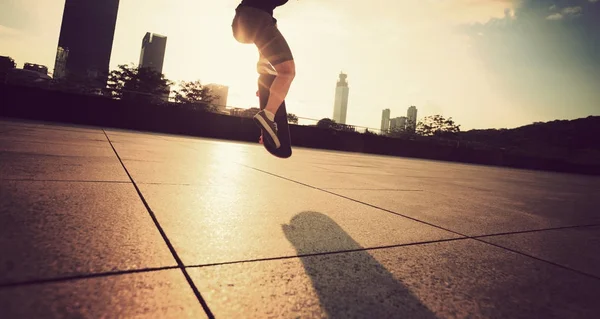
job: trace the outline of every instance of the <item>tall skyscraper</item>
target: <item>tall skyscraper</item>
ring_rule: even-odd
[[[210,84],[205,85],[211,90],[212,95],[217,97],[212,101],[212,104],[216,106],[220,111],[224,111],[226,107],[227,103],[228,91],[228,86],[216,84]]]
[[[401,116],[403,117],[397,117],[390,120],[390,131],[405,131],[406,129],[407,121],[407,117]]]
[[[410,106],[407,111],[407,122],[406,127],[408,131],[413,132],[415,131],[417,122],[417,110],[416,106]]]
[[[151,68],[155,71],[159,73],[163,73],[163,66],[166,49],[167,37],[160,35],[148,32],[144,37],[142,41],[142,45],[139,64],[139,68]]]
[[[334,106],[334,110],[333,119],[336,123],[345,124],[346,120],[349,91],[347,79],[347,75],[343,73],[340,73],[339,78],[336,89]]]
[[[87,78],[94,78],[99,79],[98,85],[103,86],[109,71],[109,66],[113,43],[116,22],[119,4],[119,0],[66,0],[63,15],[59,41],[57,51],[54,73],[54,78],[62,78],[66,77],[78,79]]]
[[[381,131],[383,132],[387,132],[389,130],[390,126],[390,118],[391,114],[390,109],[384,109],[382,113],[381,127]]]

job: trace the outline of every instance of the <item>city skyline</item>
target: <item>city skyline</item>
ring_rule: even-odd
[[[382,111],[381,128],[382,132],[398,130],[405,131],[405,130],[409,131],[414,132],[418,123],[418,108],[413,105],[408,107],[406,112],[406,116],[392,117],[390,116],[392,115],[390,109],[385,109]]]
[[[418,105],[420,117],[438,114],[453,118],[463,129],[482,128],[511,128],[536,122],[600,115],[598,84],[600,80],[600,50],[596,49],[599,41],[600,2],[587,0],[559,1],[473,1],[459,0],[453,2],[376,0],[376,5],[350,0],[341,7],[331,3],[307,0],[290,2],[274,12],[297,60],[297,75],[287,100],[289,112],[308,118],[331,117],[331,106],[334,102],[330,81],[341,69],[352,75],[354,91],[348,105],[347,123],[372,128],[380,127],[380,110],[387,107],[395,114],[403,112],[407,105]],[[231,36],[230,23],[238,0],[224,0],[219,2],[175,0],[127,0],[120,3],[110,68],[135,62],[139,54],[139,36],[149,30],[169,36],[170,52],[164,63],[164,74],[171,80],[222,83],[230,86],[228,104],[239,107],[257,107],[255,62],[258,58],[255,46],[238,44]],[[0,3],[0,55],[12,56],[20,68],[26,62],[44,65],[53,70],[65,0],[24,1]],[[202,19],[198,19],[197,12],[202,12]]]

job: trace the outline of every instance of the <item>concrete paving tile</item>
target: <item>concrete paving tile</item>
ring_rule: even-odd
[[[204,158],[221,161],[233,162],[241,156],[247,156],[248,153],[255,153],[259,149],[256,144],[240,143],[227,141],[163,135],[157,135],[122,133],[116,134],[112,132],[107,132],[108,136],[122,158],[127,158],[130,152],[150,152],[154,155],[163,156],[171,156],[172,152],[188,153],[178,157],[178,159],[183,160],[199,158]],[[263,148],[261,152],[265,152]]]
[[[66,131],[89,132],[102,132],[102,128],[91,126],[72,124],[49,122],[35,121],[31,120],[17,119],[11,119],[0,117],[0,129],[4,130],[15,129],[40,129],[55,130]]]
[[[10,139],[17,140],[26,140],[42,142],[54,142],[58,141],[79,142],[83,141],[88,142],[106,142],[107,140],[105,135],[101,129],[81,129],[66,127],[67,128],[57,127],[7,127],[1,128],[3,132],[0,140],[6,140]]]
[[[206,157],[206,155],[190,147],[181,146],[174,143],[161,141],[160,143],[148,144],[144,145],[127,143],[113,142],[113,145],[120,157],[124,162],[131,161],[137,161],[168,163],[171,166],[192,166]]]
[[[591,224],[600,222],[600,215],[597,209],[600,205],[600,179],[588,180],[593,183],[571,184],[566,177],[564,181],[558,180],[553,183],[529,183],[525,181],[514,183],[498,183],[492,188],[455,187],[444,191],[444,194],[457,200],[467,200],[472,202],[483,203],[495,209],[502,209],[544,218],[549,221],[549,225],[554,227]]]
[[[0,152],[8,152],[23,155],[28,155],[33,154],[38,155],[71,156],[108,157],[116,157],[115,153],[108,142],[92,142],[70,143],[32,142],[28,140],[21,141],[11,140],[0,140]]]
[[[403,159],[390,160],[386,163],[380,163],[380,160],[358,162],[354,159],[351,161],[339,159],[329,154],[330,160],[305,159],[303,156],[293,157],[278,165],[268,161],[259,161],[252,157],[245,160],[242,164],[259,169],[289,179],[316,187],[327,189],[388,189],[392,190],[403,189],[423,189],[443,185],[448,180],[453,180],[452,177],[437,178],[432,175],[428,178],[413,169],[411,161]]]
[[[0,181],[0,283],[11,283],[105,272],[170,266],[177,265],[142,203],[132,184],[10,181]]]
[[[226,143],[216,143],[197,145],[193,147],[183,147],[170,142],[160,146],[153,146],[153,148],[134,148],[130,144],[122,145],[116,143],[116,149],[134,180],[138,183],[192,184],[202,184],[206,181],[221,181],[228,184],[230,179],[235,179],[246,185],[250,180],[241,180],[235,176],[241,169],[254,172],[253,176],[263,176],[268,177],[268,175],[247,168],[235,162],[235,159],[245,157],[261,157],[249,151],[240,150],[240,146]],[[267,160],[273,160],[273,156],[267,154],[271,159],[263,158]],[[274,166],[278,162],[272,162]],[[317,170],[323,172],[322,168]]]
[[[168,162],[169,166],[176,166],[181,167],[188,166],[192,169],[197,169],[199,162],[208,164],[229,165],[235,164],[235,160],[240,157],[244,157],[253,152],[252,148],[246,144],[215,140],[194,138],[188,138],[164,135],[158,135],[120,132],[116,133],[111,131],[107,133],[112,143],[122,160],[127,161]]]
[[[227,165],[222,163],[211,161],[195,161],[191,160],[169,161],[165,161],[158,158],[151,159],[149,158],[144,160],[123,160],[127,169],[136,183],[141,184],[155,183],[166,184],[201,184],[209,181],[209,182],[221,180],[226,177],[233,177],[233,171],[235,171],[236,164]]]
[[[538,258],[556,263],[600,278],[600,255],[597,253],[600,246],[600,226],[584,227],[541,231],[526,233],[502,235],[481,238],[482,241],[488,242],[533,256]]]
[[[456,191],[447,195],[434,192],[404,192],[336,189],[331,192],[424,221],[471,236],[559,227],[592,224],[600,222],[600,216],[590,209],[570,210],[565,210],[560,205],[554,208],[548,207],[543,211],[534,203],[523,203],[524,207],[517,210],[510,208],[510,200],[493,193],[470,192],[470,196],[466,194],[460,195]]]
[[[277,175],[320,188],[389,189],[405,189],[409,186],[420,189],[450,191],[457,187],[470,191],[475,190],[506,193],[529,194],[537,190],[551,192],[574,188],[579,191],[600,189],[600,178],[568,174],[522,170],[499,167],[494,167],[405,158],[361,154],[326,152],[310,150],[302,150],[286,161],[286,165],[276,165],[251,157],[239,160],[245,164]],[[324,174],[310,174],[315,167],[328,169]],[[289,171],[289,166],[302,168],[305,172]]]
[[[231,318],[428,318],[594,318],[600,311],[597,297],[600,292],[600,281],[536,260],[472,240],[453,241],[374,250],[267,261],[221,265],[188,269],[191,276],[216,317]],[[318,242],[319,234],[312,238],[313,233],[297,233],[291,242],[303,245],[302,241]]]
[[[125,163],[130,163],[135,161],[146,162],[164,163],[170,166],[180,165],[181,164],[190,166],[196,164],[198,155],[196,151],[170,147],[166,151],[162,149],[142,149],[138,150],[130,148],[124,148],[118,144],[114,145],[120,157]]]
[[[0,307],[3,319],[38,318],[208,318],[179,269],[152,272],[138,273],[115,276],[82,279],[51,283],[30,285],[5,288],[0,288]]]
[[[8,152],[0,152],[0,179],[22,179],[45,180],[67,180],[90,181],[111,181],[126,182],[130,181],[125,171],[116,156],[110,157],[100,157],[84,156],[80,157],[72,156],[58,156],[16,153]]]
[[[328,220],[334,220],[366,247],[403,244],[459,237],[454,234],[310,188],[286,181],[239,166],[234,166],[215,171],[201,184],[193,186],[163,185],[139,185],[144,196],[185,265],[194,265],[295,255],[295,251],[285,237],[284,226],[292,216],[302,213],[297,220],[298,225],[304,225],[316,232],[330,232]],[[344,242],[331,237],[334,246],[323,242],[325,246],[313,248],[309,253],[353,249]]]

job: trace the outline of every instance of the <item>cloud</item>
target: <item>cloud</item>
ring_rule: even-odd
[[[522,0],[455,0],[453,1],[436,1],[434,5],[441,13],[445,15],[453,22],[458,24],[483,23],[495,18],[500,19],[508,17],[513,19],[515,11]]]
[[[562,10],[563,14],[568,15],[577,15],[581,14],[582,10],[582,8],[578,6],[576,7],[569,7],[565,8]]]
[[[600,0],[587,0],[591,3],[594,3],[600,1]]]
[[[560,13],[554,13],[556,14],[552,14],[546,17],[548,18],[545,19],[552,20],[559,20],[563,19],[563,15]]]
[[[559,12],[558,13],[554,13],[546,17],[546,19],[551,20],[561,20],[567,17],[578,17],[582,15],[582,7],[578,6],[574,6],[576,7],[567,7],[563,9]],[[556,10],[556,6],[553,5],[550,9],[551,10]],[[591,1],[599,1],[597,0],[588,0]]]

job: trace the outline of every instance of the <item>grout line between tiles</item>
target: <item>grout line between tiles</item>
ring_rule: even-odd
[[[123,275],[140,273],[153,272],[165,270],[179,269],[179,266],[167,266],[165,267],[148,268],[138,269],[117,271],[103,272],[97,273],[76,275],[42,279],[0,284],[0,290],[4,288],[8,288],[33,285],[54,283],[79,280]]]
[[[126,173],[130,179],[137,193],[163,239],[184,276],[193,292],[196,297],[209,318],[214,318],[214,316],[186,269],[182,261],[158,220],[156,216],[150,207],[139,188],[118,154],[106,132],[103,130],[106,137]]]
[[[572,271],[585,276],[597,279],[600,279],[600,277],[590,274],[565,266],[546,260],[512,249],[488,242],[481,239],[477,236],[471,236],[437,225],[412,217],[399,213],[349,197],[339,194],[330,191],[285,177],[243,164],[239,164],[241,165],[254,170],[294,183],[342,198],[392,214],[423,224],[442,230],[464,237],[464,239],[472,239],[481,243],[489,245],[527,257],[546,263],[568,270]]]

